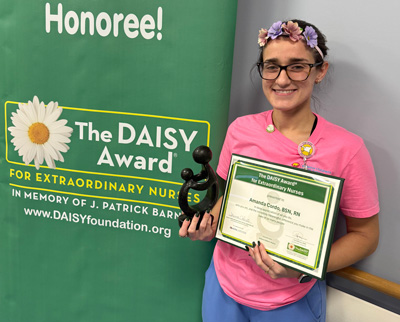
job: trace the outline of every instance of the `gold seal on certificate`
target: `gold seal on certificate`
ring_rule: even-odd
[[[277,164],[233,154],[225,192],[221,209],[216,237],[221,240],[244,249],[255,241],[261,241],[273,259],[281,264],[318,279],[324,279],[337,216],[340,198],[344,179]]]

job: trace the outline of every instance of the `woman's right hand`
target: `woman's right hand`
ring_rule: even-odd
[[[211,212],[206,212],[202,219],[198,230],[196,230],[197,225],[200,219],[200,217],[198,214],[194,216],[190,222],[189,217],[183,222],[179,232],[180,237],[185,238],[183,237],[188,237],[192,240],[196,240],[209,241],[213,238],[215,234],[215,230],[213,229],[213,225],[211,224],[212,218]],[[213,222],[214,225],[214,219]]]
[[[192,240],[211,241],[215,236],[217,227],[220,208],[221,207],[222,197],[217,202],[212,211],[207,211],[204,215],[200,223],[199,230],[195,230],[200,219],[200,216],[193,216],[191,221],[187,219],[183,222],[181,227],[179,231],[179,236],[183,238],[188,237]]]

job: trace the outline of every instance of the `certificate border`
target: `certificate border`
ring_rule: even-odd
[[[293,174],[289,171],[277,170],[259,166],[259,165],[253,163],[240,161],[237,161],[232,164],[232,171],[229,178],[229,190],[227,196],[231,195],[230,194],[230,190],[232,183],[234,179],[233,177],[236,172],[237,167],[240,166],[250,169],[255,168],[261,171],[276,173],[276,175],[282,175],[292,177],[299,181],[308,181],[315,186],[319,186],[323,187],[328,195],[326,197],[327,201],[325,202],[324,217],[321,227],[321,232],[319,238],[317,254],[316,253],[315,258],[314,265],[309,265],[303,262],[295,260],[291,258],[275,252],[268,250],[268,253],[273,254],[278,257],[293,262],[297,263],[298,265],[312,269],[316,269],[319,265],[323,241],[325,237],[325,233],[327,226],[327,221],[331,205],[331,201],[333,190],[332,184],[326,183],[321,182],[311,178],[304,177]],[[225,210],[230,200],[225,200],[228,202],[224,203],[224,208],[221,214],[223,215],[221,220],[220,229],[222,235],[231,239],[250,245],[250,244],[244,241],[234,237],[222,232],[223,227],[226,214]]]
[[[325,216],[323,226],[324,233],[321,233],[319,242],[322,247],[319,247],[319,252],[316,258],[316,262],[317,270],[307,265],[303,265],[295,260],[286,258],[280,254],[278,255],[271,251],[267,251],[273,258],[282,259],[286,262],[277,261],[281,264],[290,268],[306,274],[321,280],[325,279],[327,266],[337,218],[338,214],[340,199],[343,187],[344,179],[329,175],[296,168],[272,162],[262,160],[237,154],[232,154],[225,192],[223,197],[217,229],[216,238],[242,249],[245,249],[245,245],[252,246],[251,244],[227,234],[222,234],[221,229],[225,215],[224,214],[227,206],[227,196],[229,195],[232,183],[233,169],[239,162],[245,165],[249,165],[270,171],[296,177],[302,180],[308,180],[317,181],[314,177],[323,178],[325,177],[334,182],[335,187],[332,186],[326,203]],[[291,263],[295,263],[295,267],[291,267]],[[322,259],[322,266],[318,267],[321,263]],[[323,251],[326,254],[323,256]]]

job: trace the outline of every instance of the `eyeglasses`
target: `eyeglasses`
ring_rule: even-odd
[[[274,80],[278,78],[282,70],[285,70],[287,75],[290,80],[295,81],[305,81],[309,77],[312,68],[323,64],[323,62],[316,63],[312,64],[302,63],[294,63],[289,65],[283,66],[268,62],[257,63],[258,70],[260,75],[262,79],[269,80]]]

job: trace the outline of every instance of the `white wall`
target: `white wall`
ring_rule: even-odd
[[[400,315],[394,313],[350,295],[333,288],[327,286],[327,315],[326,322],[374,322],[378,321],[391,322],[400,322]]]

